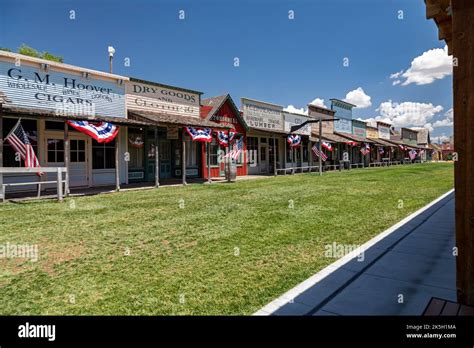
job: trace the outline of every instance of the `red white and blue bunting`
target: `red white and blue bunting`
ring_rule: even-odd
[[[210,128],[203,128],[185,127],[186,132],[188,133],[193,141],[204,142],[211,142],[212,140],[212,129]]]
[[[413,149],[409,151],[409,156],[411,160],[413,160],[417,157],[418,153],[417,152],[415,149]]]
[[[330,143],[326,142],[323,141],[322,143],[322,147],[331,152],[333,151],[332,145]]]
[[[138,148],[142,148],[144,146],[144,142],[142,137],[140,136],[134,136],[136,137],[130,136],[129,138],[129,142],[132,147]]]
[[[227,147],[229,144],[234,138],[236,134],[236,131],[234,130],[229,130],[228,132],[226,131],[218,131],[216,132],[217,136],[217,139],[220,145],[224,147]]]
[[[287,141],[291,148],[297,147],[300,146],[301,142],[302,139],[300,135],[288,135],[287,140]]]
[[[365,143],[363,147],[362,147],[360,151],[364,156],[370,153],[371,150],[370,145],[369,143]]]
[[[100,143],[107,143],[111,141],[115,138],[118,133],[119,129],[116,125],[108,122],[100,122],[78,121],[66,121],[70,126],[83,133],[88,135]]]

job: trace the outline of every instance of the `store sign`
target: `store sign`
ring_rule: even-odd
[[[298,115],[285,112],[283,112],[284,118],[284,128],[285,132],[290,132],[292,126],[299,125],[309,120],[310,120],[310,118],[303,115]],[[311,124],[306,124],[306,125],[299,129],[295,132],[292,134],[307,135],[311,135]]]
[[[360,126],[353,123],[353,134],[360,137],[365,138],[366,136],[366,131],[365,127]]]
[[[242,110],[244,119],[248,125],[253,128],[257,128],[267,130],[283,130],[284,128],[283,124],[282,107],[277,105],[260,102],[243,98],[241,99],[242,105]]]
[[[126,118],[125,101],[125,88],[117,83],[60,72],[50,70],[46,71],[31,66],[23,65],[18,66],[9,62],[0,62],[0,91],[4,93],[12,106],[26,108],[44,109],[55,112],[56,114],[95,115]]]
[[[170,140],[175,140],[179,139],[179,131],[177,126],[168,126],[167,129],[167,139]]]
[[[335,121],[334,122],[334,131],[336,132],[352,134],[352,120],[348,119],[341,118]]]
[[[383,139],[387,139],[390,140],[390,128],[388,127],[379,125],[378,128],[378,132],[379,138]]]
[[[198,93],[194,93],[157,85],[141,83],[132,81],[127,81],[126,86],[126,98],[127,108],[140,111],[147,111],[180,116],[200,117],[200,98]]]

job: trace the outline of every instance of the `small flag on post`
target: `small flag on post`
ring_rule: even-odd
[[[370,145],[369,143],[365,143],[363,147],[360,150],[360,151],[364,156],[368,154],[369,152],[370,154]]]
[[[413,149],[409,151],[409,156],[411,160],[414,160],[417,156],[417,151],[414,149]]]
[[[316,144],[313,145],[312,150],[312,151],[317,158],[321,157],[321,159],[323,162],[327,160],[328,157],[321,151],[320,153],[317,142]]]
[[[379,154],[382,155],[383,155],[385,151],[384,151],[383,147],[379,147],[378,150]]]
[[[19,153],[24,162],[25,167],[32,168],[40,168],[40,165],[33,148],[28,138],[28,136],[24,130],[21,124],[21,120],[20,118],[16,124],[5,138],[15,151],[15,152]],[[41,175],[40,171],[37,175]]]

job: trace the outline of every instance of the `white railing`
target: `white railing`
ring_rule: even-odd
[[[62,201],[65,195],[67,195],[69,190],[67,179],[63,179],[63,173],[65,173],[67,178],[67,167],[51,167],[31,168],[9,167],[0,167],[0,199],[3,203],[5,200],[5,195],[6,187],[38,185],[38,197],[40,197],[41,191],[41,185],[50,184],[56,184],[57,190],[57,195],[58,201]],[[45,173],[57,173],[56,180],[48,181],[41,181],[41,177],[38,176],[39,181],[26,182],[12,183],[3,183],[3,174],[30,174],[32,173],[37,174],[38,172]],[[64,191],[63,188],[63,183],[64,185]]]

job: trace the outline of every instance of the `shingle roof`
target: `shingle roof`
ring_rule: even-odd
[[[155,125],[167,124],[185,126],[195,126],[228,129],[228,126],[223,125],[210,121],[201,118],[186,116],[181,116],[166,114],[159,113],[146,111],[129,111],[130,116],[134,119],[142,120],[148,122],[150,122]]]

